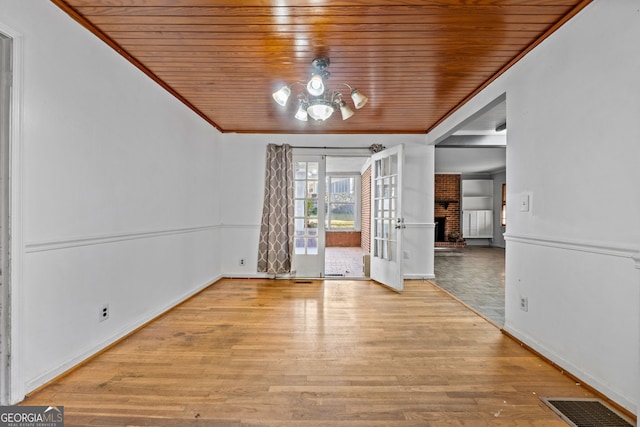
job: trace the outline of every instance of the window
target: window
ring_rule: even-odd
[[[359,184],[360,175],[352,175],[344,176],[330,175],[326,177],[325,201],[326,211],[326,229],[336,231],[358,231],[360,227]]]
[[[295,161],[294,164],[294,193],[294,229],[295,237],[294,242],[296,255],[318,255],[318,176],[319,166],[318,162]]]
[[[501,216],[501,224],[503,227],[506,226],[506,184],[502,184],[502,195]]]

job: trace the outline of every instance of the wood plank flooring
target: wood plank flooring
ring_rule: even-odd
[[[396,293],[369,281],[316,281],[308,283],[280,280],[222,280],[75,371],[26,399],[24,405],[64,405],[66,426],[508,426],[567,426],[538,399],[563,396],[580,397],[593,396],[584,388],[507,337],[496,328],[428,281],[406,281],[404,294]]]

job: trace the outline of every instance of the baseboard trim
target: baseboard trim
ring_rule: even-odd
[[[424,273],[426,274],[406,274],[402,277],[406,280],[428,280],[433,279],[435,278],[435,274],[428,273],[430,274]]]
[[[637,416],[627,409],[611,399],[595,388],[571,372],[567,370],[562,366],[547,357],[534,348],[524,342],[516,336],[502,327],[500,332],[521,346],[558,370],[563,374],[582,386],[584,388],[612,406],[635,422],[637,422]]]
[[[223,275],[223,278],[236,279],[269,279],[274,278],[274,275],[272,275],[265,273],[242,274],[237,273],[239,274],[227,274]]]

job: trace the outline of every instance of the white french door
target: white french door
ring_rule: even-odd
[[[402,215],[402,172],[404,160],[403,144],[376,153],[372,157],[371,192],[371,237],[370,278],[398,291],[403,291],[402,244],[402,238],[404,226]]]
[[[325,156],[309,156],[293,155],[294,169],[294,267],[297,277],[305,277],[314,278],[323,277],[324,273],[325,253],[324,254],[325,240]]]

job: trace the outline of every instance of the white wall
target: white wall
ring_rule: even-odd
[[[494,221],[494,236],[492,242],[492,246],[503,248],[505,247],[504,235],[506,228],[501,225],[502,194],[502,185],[506,183],[506,172],[500,172],[492,175],[494,189],[493,190],[493,199]]]
[[[223,208],[220,213],[226,247],[223,256],[223,270],[226,275],[234,277],[262,277],[256,273],[258,239],[264,189],[264,176],[266,145],[270,143],[289,144],[295,147],[367,147],[374,143],[380,143],[387,147],[402,143],[406,144],[405,162],[409,165],[409,171],[406,181],[411,184],[406,188],[412,198],[410,210],[415,216],[415,222],[433,222],[433,169],[434,157],[433,148],[425,146],[425,135],[266,135],[222,134],[221,153],[224,160],[222,167],[225,185],[222,190]],[[404,248],[412,254],[405,267],[405,277],[433,277],[433,224],[429,229],[431,241],[412,242],[410,238]],[[350,150],[317,150],[317,153],[341,155],[350,154]],[[368,151],[357,149],[352,154],[368,154]],[[239,264],[240,258],[246,260],[244,267]]]
[[[403,188],[402,198],[403,210],[402,214],[405,220],[406,228],[403,233],[402,252],[404,277],[408,279],[430,279],[435,277],[434,270],[434,190],[435,168],[435,151],[432,145],[426,147],[422,144],[407,144],[404,151]]]
[[[596,0],[431,133],[428,140],[436,141],[471,114],[506,92],[508,100],[507,201],[508,218],[506,252],[506,310],[505,329],[635,414],[640,400],[639,350],[640,330],[640,194],[637,184],[640,180],[640,128],[637,121],[640,116],[640,56],[635,54],[640,36],[640,9],[636,0]],[[519,206],[521,195],[530,198],[530,211],[521,213]],[[528,313],[518,309],[521,295],[529,299]]]
[[[24,207],[23,227],[25,244],[19,255],[24,261],[22,283],[13,283],[20,298],[13,300],[14,318],[22,332],[14,338],[13,358],[14,380],[11,400],[20,400],[23,394],[43,384],[105,346],[217,279],[221,275],[218,183],[221,179],[217,131],[47,0],[20,1],[0,0],[0,25],[12,28],[20,39],[22,66],[17,77],[23,105],[17,107],[22,118],[20,140],[11,141],[14,149],[22,152],[22,175],[12,177],[21,181],[23,193],[13,195]],[[99,323],[99,309],[109,303],[110,319]]]

